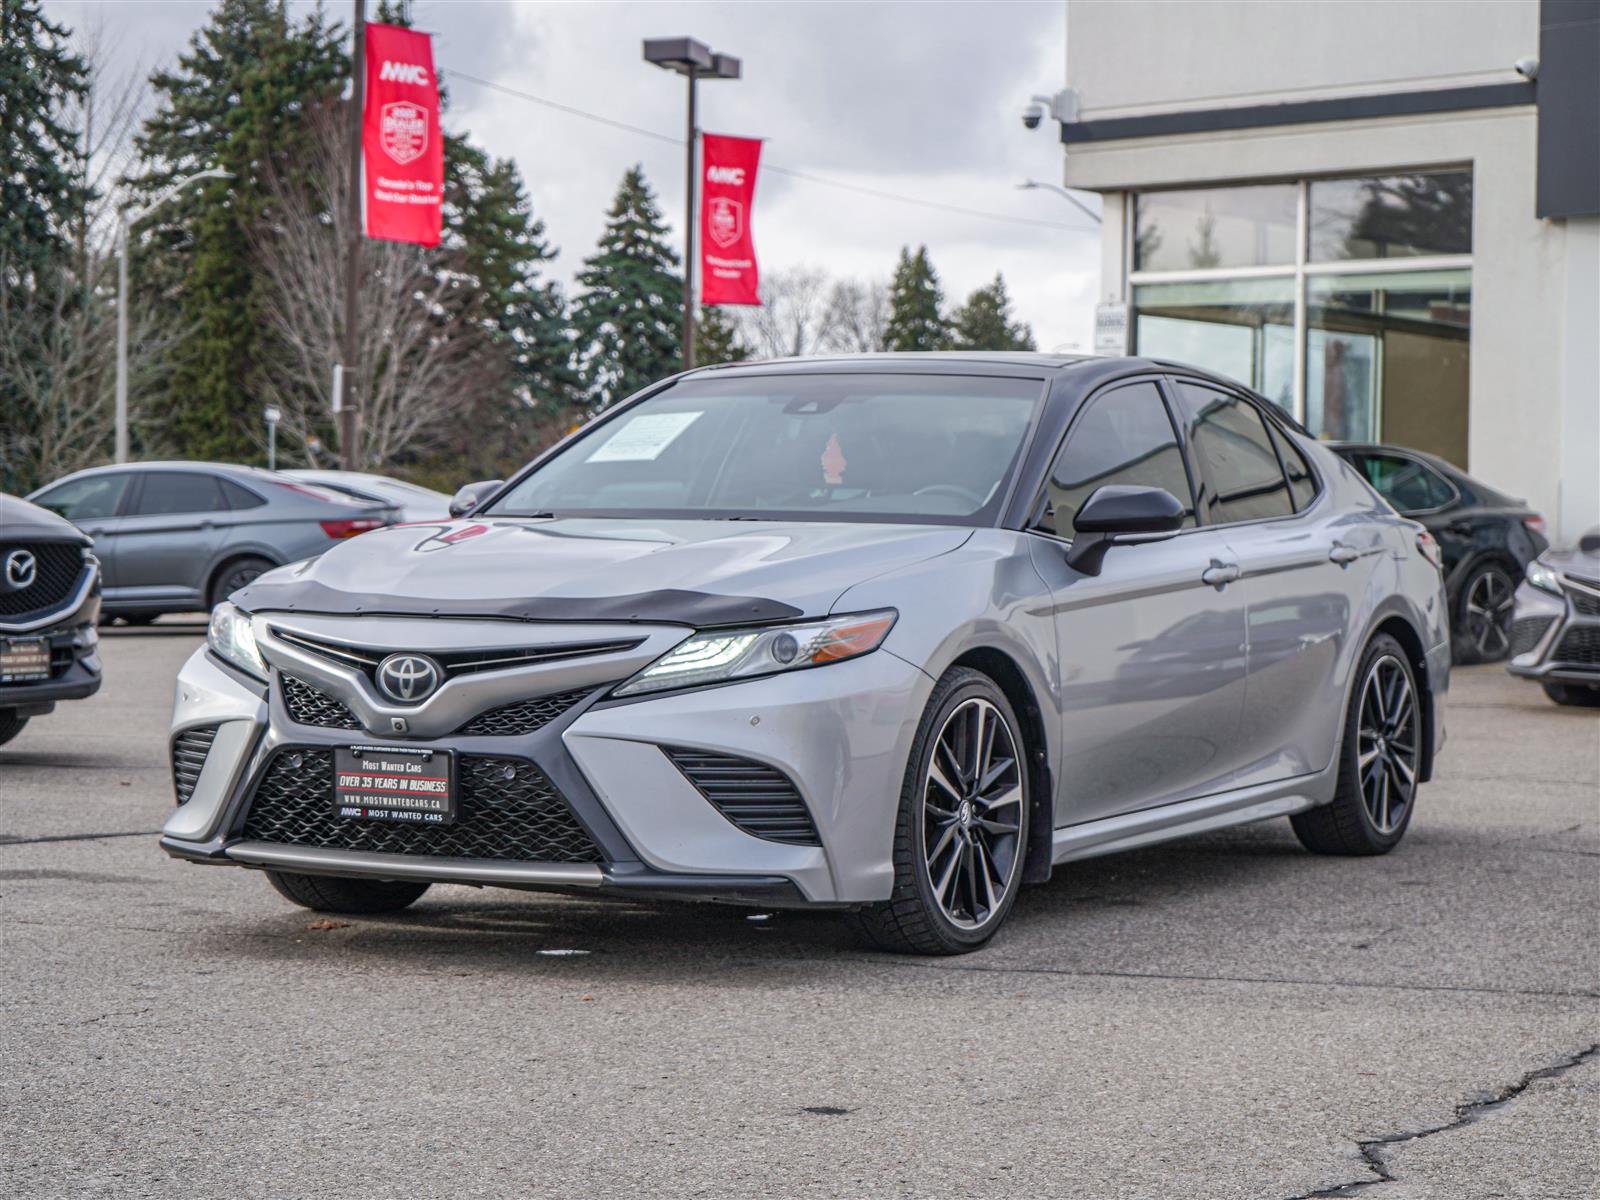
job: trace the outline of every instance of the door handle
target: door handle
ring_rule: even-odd
[[[1331,562],[1344,566],[1354,561],[1360,557],[1362,552],[1356,548],[1336,541],[1330,550],[1328,557]]]
[[[1236,580],[1240,577],[1240,569],[1237,564],[1224,564],[1213,560],[1213,565],[1206,569],[1202,574],[1201,578],[1205,584],[1219,587]]]

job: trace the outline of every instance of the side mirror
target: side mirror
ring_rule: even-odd
[[[1174,533],[1181,528],[1186,512],[1181,502],[1163,488],[1107,484],[1095,490],[1079,510],[1074,521],[1074,537],[1066,557],[1067,564],[1083,574],[1098,575],[1106,552],[1119,541],[1156,540]]]
[[[453,518],[468,516],[504,485],[504,480],[487,480],[467,484],[461,487],[452,498],[449,505],[449,515]]]

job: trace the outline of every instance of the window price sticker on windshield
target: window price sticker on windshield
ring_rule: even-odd
[[[455,817],[455,796],[452,754],[441,752],[370,746],[335,749],[334,807],[340,818],[436,825],[451,823]]]
[[[654,460],[679,436],[703,414],[698,411],[640,415],[628,420],[585,460],[594,463]]]

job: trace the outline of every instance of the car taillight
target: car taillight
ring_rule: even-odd
[[[1438,543],[1429,532],[1423,530],[1416,533],[1416,545],[1419,552],[1426,559],[1437,569],[1442,570],[1442,554]]]
[[[1523,523],[1530,532],[1541,537],[1545,537],[1546,522],[1541,514],[1532,514],[1523,517]]]
[[[382,520],[373,518],[323,520],[319,523],[329,538],[337,540],[350,538],[369,531],[381,528],[385,525]]]

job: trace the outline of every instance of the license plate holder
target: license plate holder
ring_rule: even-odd
[[[51,674],[51,651],[49,641],[45,638],[0,638],[0,684],[8,684],[34,682],[50,679]]]
[[[448,750],[373,745],[334,748],[333,807],[336,818],[429,826],[450,825],[456,820],[456,787],[454,754]]]

